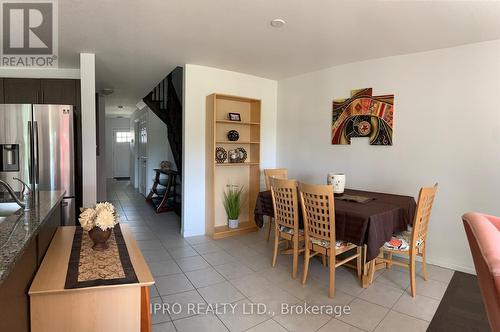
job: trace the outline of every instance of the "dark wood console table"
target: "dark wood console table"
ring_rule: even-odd
[[[176,195],[176,178],[178,174],[177,172],[172,170],[168,170],[154,169],[156,173],[153,185],[149,194],[145,200],[152,202],[154,206],[157,213],[165,212],[174,210]],[[161,178],[161,174],[167,175],[167,178]]]

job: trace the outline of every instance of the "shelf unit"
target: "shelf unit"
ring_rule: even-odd
[[[260,132],[261,100],[213,93],[206,98],[206,214],[206,233],[217,239],[257,231],[253,211],[260,186]],[[227,217],[222,202],[223,195],[227,185],[235,185],[244,186],[243,204],[241,209],[239,227],[231,230],[227,225]],[[225,163],[216,163],[215,158],[216,147],[222,147],[227,151],[241,146],[247,151],[247,160],[242,163],[229,163],[226,159]],[[237,130],[240,138],[236,141],[228,141],[227,136],[228,130]],[[240,113],[241,121],[228,121],[228,113]]]

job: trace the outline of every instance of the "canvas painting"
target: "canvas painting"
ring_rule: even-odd
[[[388,95],[372,96],[372,88],[365,88],[367,89],[353,90],[350,98],[333,101],[332,127],[332,144],[351,144],[351,138],[362,137],[369,137],[371,145],[393,145],[393,124],[394,102],[394,95]]]

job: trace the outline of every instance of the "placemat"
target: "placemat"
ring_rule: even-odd
[[[76,227],[73,241],[67,273],[65,285],[65,289],[81,288],[98,286],[134,283],[138,282],[119,224],[117,224],[113,229],[112,233],[108,241],[109,248],[103,251],[97,251],[92,249],[93,243],[87,232],[80,227]]]
[[[335,199],[337,199],[346,201],[359,203],[363,204],[371,201],[375,199],[371,197],[344,194],[340,196],[335,196]]]

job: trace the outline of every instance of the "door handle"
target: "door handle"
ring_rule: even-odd
[[[36,156],[35,161],[35,183],[38,184],[39,182],[39,146],[38,129],[38,125],[37,121],[34,121],[34,129],[33,134],[35,142],[36,140],[35,146],[36,150],[35,152]]]
[[[28,171],[29,183],[32,184],[34,183],[33,178],[33,172],[32,163],[34,156],[33,152],[32,129],[31,121],[28,121],[28,138],[30,150],[29,152],[28,165]]]

